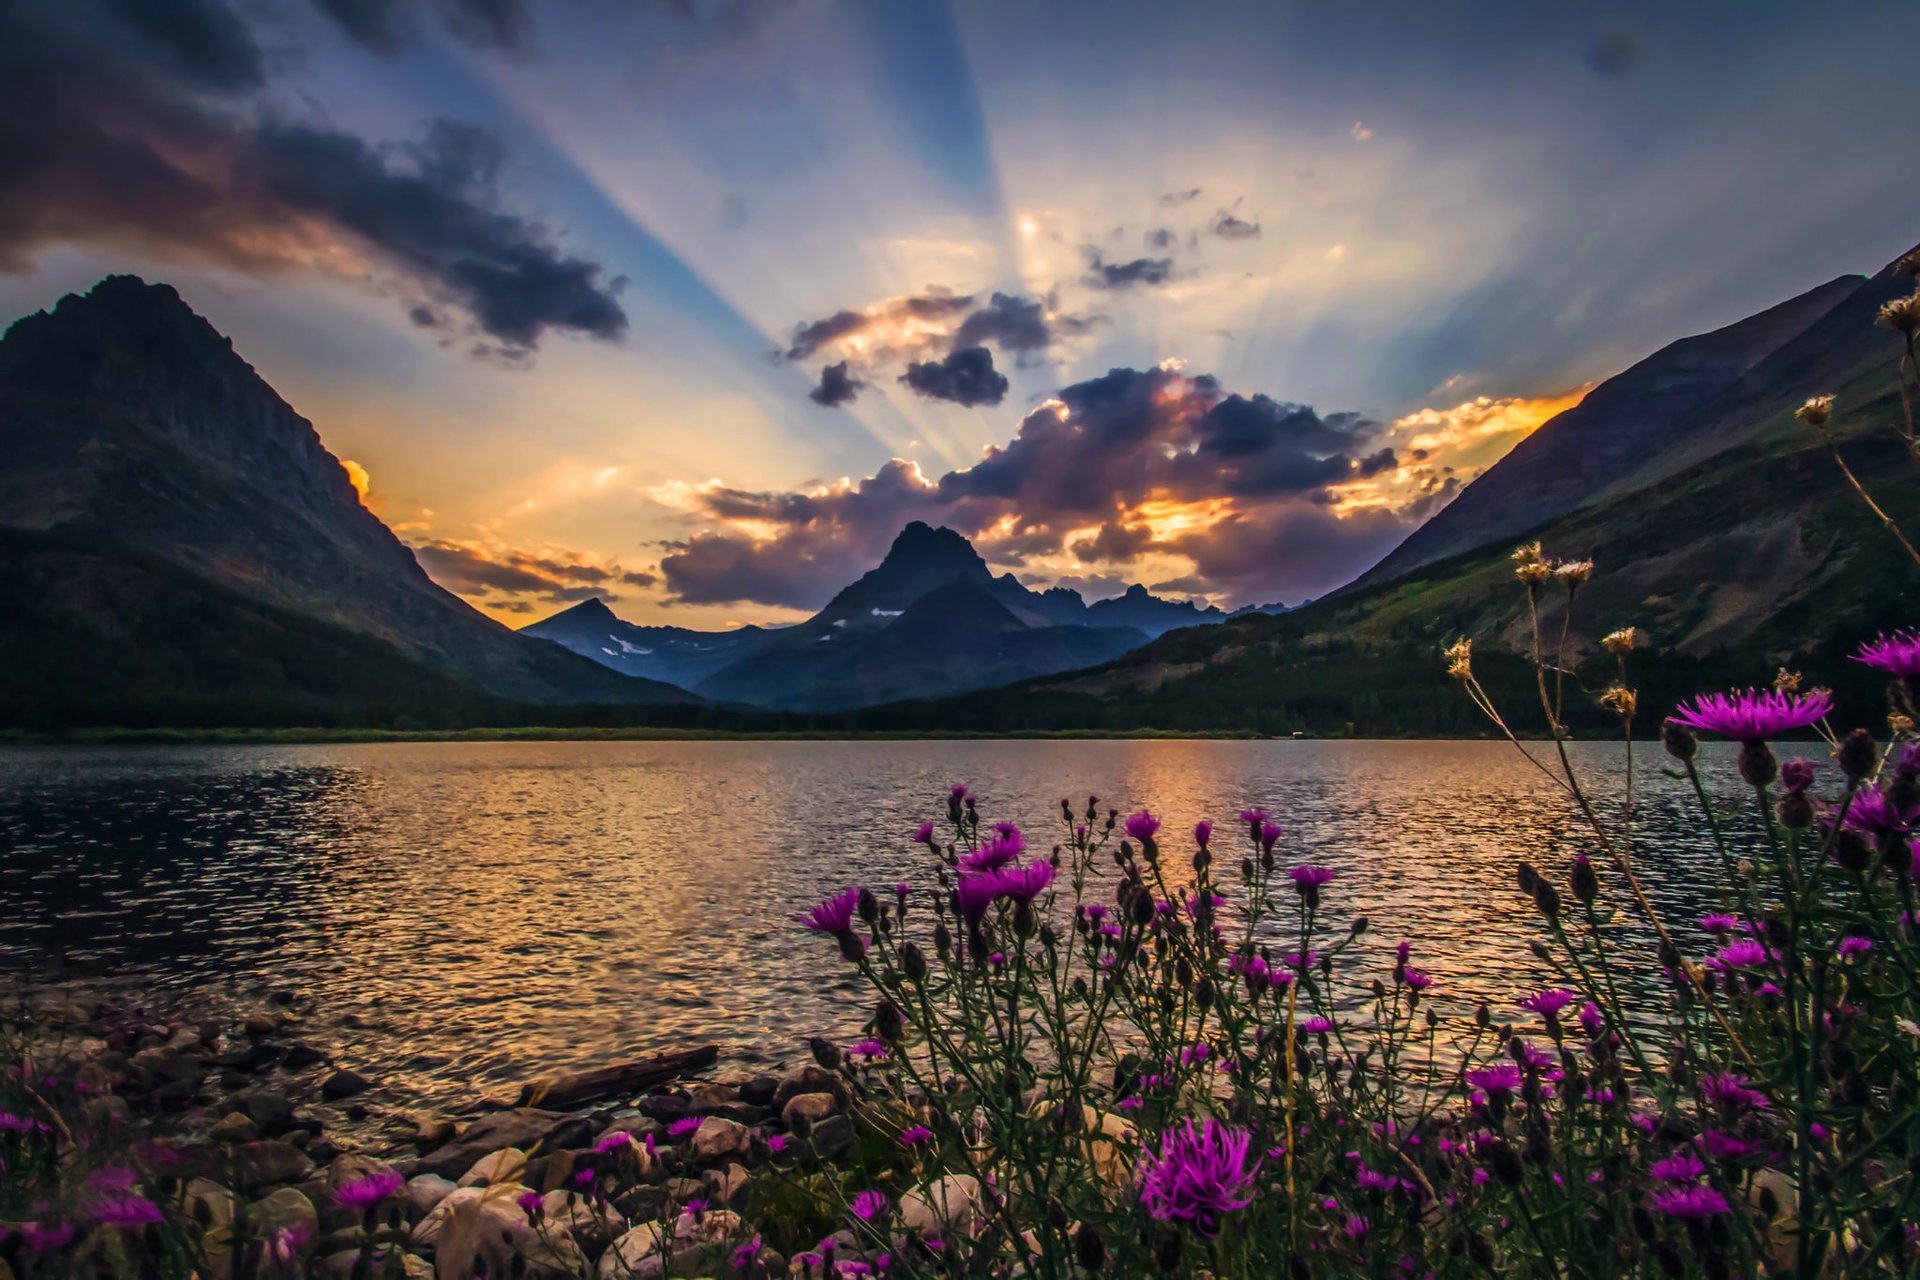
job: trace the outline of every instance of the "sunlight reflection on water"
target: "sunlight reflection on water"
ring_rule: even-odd
[[[1339,869],[1325,908],[1336,929],[1361,911],[1372,919],[1367,962],[1384,972],[1403,936],[1450,1004],[1510,1003],[1543,973],[1526,949],[1536,916],[1512,886],[1517,859],[1556,870],[1589,844],[1577,815],[1509,746],[1482,742],[1021,741],[909,743],[530,743],[0,750],[0,961],[152,990],[161,1007],[184,1000],[246,1001],[265,988],[296,988],[318,1003],[311,1035],[402,1097],[436,1097],[671,1045],[716,1040],[741,1062],[791,1061],[808,1033],[850,1031],[862,1006],[832,947],[797,930],[789,916],[848,883],[932,882],[923,851],[907,842],[915,822],[941,813],[948,783],[964,779],[982,796],[983,818],[1018,820],[1043,850],[1057,836],[1061,796],[1164,814],[1168,865],[1186,869],[1191,822],[1205,815],[1219,823],[1220,879],[1233,879],[1242,806],[1269,808],[1284,825],[1280,865],[1312,861]],[[1643,879],[1677,933],[1716,899],[1708,846],[1656,747],[1639,747]],[[1617,773],[1618,745],[1578,744],[1574,753],[1596,780]],[[1737,793],[1730,750],[1708,756],[1716,790]]]

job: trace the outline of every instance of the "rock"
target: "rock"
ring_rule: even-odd
[[[925,1236],[944,1237],[950,1234],[974,1235],[984,1223],[978,1182],[969,1174],[949,1174],[922,1188],[906,1193],[899,1202],[899,1219],[903,1228]]]
[[[424,1217],[436,1206],[456,1190],[456,1184],[435,1174],[421,1174],[409,1179],[404,1186],[410,1203],[412,1216],[416,1220]]]
[[[282,1065],[286,1070],[297,1071],[326,1062],[328,1059],[324,1052],[303,1041],[297,1041],[288,1046]]]
[[[740,1101],[748,1105],[759,1107],[772,1107],[781,1081],[775,1076],[758,1076],[740,1085],[738,1089]]]
[[[392,1174],[394,1170],[386,1163],[370,1156],[354,1153],[343,1153],[333,1158],[327,1168],[325,1179],[329,1194],[336,1193],[349,1184],[363,1181],[369,1178]],[[395,1192],[396,1198],[402,1193]]]
[[[599,1253],[622,1229],[626,1223],[611,1206],[603,1203],[597,1207],[587,1199],[568,1190],[552,1190],[542,1197],[542,1213],[546,1221],[564,1228],[590,1254]]]
[[[741,1163],[731,1163],[724,1171],[716,1169],[704,1172],[701,1177],[702,1197],[714,1205],[737,1210],[745,1208],[745,1202],[750,1173]]]
[[[288,1128],[293,1121],[294,1111],[293,1103],[283,1095],[270,1089],[254,1088],[236,1094],[228,1101],[232,1108],[248,1117],[261,1132],[272,1134]]]
[[[238,1212],[238,1200],[229,1190],[205,1178],[194,1178],[182,1191],[181,1204],[186,1217],[200,1232],[200,1258],[206,1280],[228,1280],[234,1269],[234,1222]]]
[[[790,1130],[804,1135],[812,1126],[838,1112],[838,1102],[831,1093],[803,1093],[791,1096],[783,1107],[781,1115],[782,1123]]]
[[[277,1238],[298,1251],[304,1251],[317,1239],[319,1223],[318,1213],[312,1201],[300,1191],[287,1186],[247,1206],[242,1217],[248,1238],[270,1244]]]
[[[617,1238],[599,1261],[598,1273],[602,1280],[612,1280],[638,1275],[640,1267],[670,1245],[671,1238],[665,1227],[658,1223],[648,1222],[636,1227]]]
[[[692,1110],[691,1100],[683,1094],[668,1093],[649,1096],[640,1100],[636,1106],[641,1115],[660,1124],[666,1124],[688,1117]]]
[[[241,1145],[233,1149],[231,1160],[231,1175],[236,1186],[242,1190],[250,1191],[275,1184],[295,1181],[305,1176],[313,1166],[305,1153],[292,1145],[276,1140],[265,1140]]]
[[[282,1053],[276,1046],[252,1040],[244,1046],[218,1056],[213,1060],[221,1067],[241,1073],[254,1074],[266,1069],[282,1058]]]
[[[593,1127],[587,1118],[529,1109],[495,1113],[474,1122],[456,1139],[428,1153],[419,1162],[418,1171],[455,1179],[468,1171],[480,1157],[507,1147],[553,1149],[583,1143]]]
[[[227,1143],[244,1143],[258,1140],[260,1136],[258,1128],[248,1116],[239,1112],[231,1112],[210,1128],[209,1135],[215,1141]]]
[[[412,1141],[416,1144],[425,1147],[435,1146],[448,1142],[456,1136],[457,1128],[451,1120],[441,1117],[428,1117],[418,1119]]]
[[[452,1214],[463,1205],[477,1202],[487,1194],[487,1189],[476,1186],[456,1189],[438,1199],[419,1222],[414,1225],[410,1233],[410,1241],[415,1248],[432,1249],[437,1246],[441,1230]]]
[[[454,1200],[471,1189],[462,1189],[442,1205],[452,1205],[440,1227],[435,1247],[435,1271],[440,1280],[466,1280],[482,1271],[489,1276],[524,1275],[538,1279],[580,1276],[590,1266],[584,1252],[569,1232],[552,1225],[537,1230],[517,1201],[518,1189],[510,1194],[492,1193],[454,1205]]]
[[[815,1064],[807,1064],[784,1077],[776,1088],[772,1106],[783,1111],[786,1104],[793,1096],[804,1093],[826,1092],[839,1096],[844,1092],[844,1084],[835,1074]]]
[[[507,1147],[480,1157],[457,1181],[458,1187],[485,1186],[507,1182],[518,1182],[527,1164],[527,1154],[517,1147]]]
[[[537,1079],[524,1086],[518,1099],[521,1106],[540,1105],[555,1108],[566,1108],[613,1098],[633,1096],[691,1073],[705,1069],[717,1061],[719,1049],[716,1044],[669,1052],[579,1073]]]
[[[851,1119],[844,1115],[834,1115],[814,1126],[809,1137],[812,1146],[822,1157],[829,1158],[837,1157],[852,1148],[854,1140],[854,1131]]]
[[[206,1074],[208,1059],[200,1053],[181,1050],[162,1045],[141,1049],[129,1059],[128,1066],[136,1081],[153,1091],[170,1084],[188,1083],[196,1087]]]
[[[332,1100],[336,1100],[356,1095],[372,1088],[372,1081],[352,1070],[342,1069],[334,1072],[322,1082],[320,1088],[323,1096]]]
[[[752,1132],[739,1122],[717,1117],[709,1116],[701,1121],[700,1126],[692,1136],[690,1146],[694,1157],[703,1163],[713,1163],[745,1157],[751,1149]]]
[[[245,1019],[243,1025],[247,1034],[254,1036],[270,1035],[278,1031],[284,1024],[284,1015],[262,1011],[250,1014]]]

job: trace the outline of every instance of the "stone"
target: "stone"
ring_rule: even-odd
[[[336,1100],[356,1095],[372,1088],[372,1082],[357,1072],[345,1069],[334,1071],[322,1082],[320,1088],[323,1096],[332,1100]]]
[[[739,1100],[748,1105],[758,1107],[772,1107],[781,1082],[777,1077],[768,1075],[755,1077],[738,1086]]]
[[[709,1163],[746,1157],[751,1147],[751,1131],[737,1122],[718,1117],[710,1116],[703,1119],[691,1138],[690,1145],[694,1157],[703,1163]]]
[[[228,1189],[205,1178],[194,1178],[182,1189],[181,1203],[184,1214],[200,1233],[200,1258],[206,1280],[228,1280],[234,1272],[234,1222],[238,1212],[238,1200]]]
[[[803,1134],[814,1124],[836,1113],[839,1105],[831,1093],[799,1093],[789,1098],[781,1112],[782,1123],[790,1130]]]
[[[292,1182],[302,1178],[313,1168],[306,1153],[291,1145],[277,1140],[264,1140],[234,1147],[231,1158],[231,1174],[236,1186],[242,1190],[251,1191],[278,1183]]]
[[[453,1213],[463,1205],[477,1202],[487,1194],[487,1189],[476,1186],[456,1189],[438,1199],[419,1222],[414,1225],[410,1233],[410,1241],[415,1248],[432,1249],[436,1247],[443,1227]]]
[[[457,1133],[457,1128],[451,1120],[443,1117],[427,1117],[417,1120],[412,1141],[417,1145],[425,1147],[437,1146],[453,1139]]]
[[[283,1024],[284,1015],[262,1011],[249,1014],[245,1019],[243,1025],[247,1034],[254,1036],[270,1035],[278,1031]]]
[[[678,1078],[711,1067],[720,1054],[717,1044],[666,1052],[648,1058],[619,1063],[583,1072],[532,1081],[523,1087],[518,1102],[522,1106],[540,1104],[555,1108],[565,1108],[616,1098],[630,1097]]]
[[[330,1195],[339,1191],[347,1185],[374,1177],[393,1174],[394,1170],[386,1163],[373,1157],[356,1153],[343,1153],[334,1157],[328,1165],[325,1178]],[[396,1192],[396,1198],[402,1193]]]
[[[777,1086],[772,1104],[775,1108],[783,1110],[788,1100],[797,1094],[815,1092],[842,1093],[844,1085],[837,1075],[815,1064],[809,1063],[788,1073]]]
[[[691,1100],[684,1095],[675,1093],[654,1094],[640,1099],[636,1106],[641,1115],[662,1124],[666,1124],[688,1117],[692,1110]]]
[[[326,1054],[312,1045],[302,1041],[297,1041],[288,1046],[282,1064],[286,1070],[297,1071],[321,1064],[328,1060]]]
[[[813,1126],[809,1139],[814,1149],[824,1158],[834,1158],[850,1150],[854,1142],[854,1130],[851,1118],[844,1115],[834,1115]]]
[[[610,1205],[603,1203],[596,1207],[590,1200],[569,1190],[557,1189],[547,1192],[542,1198],[541,1210],[545,1221],[563,1227],[590,1254],[596,1254],[619,1234],[626,1224],[620,1215]]]
[[[237,1111],[230,1113],[214,1124],[208,1134],[215,1141],[227,1143],[243,1143],[257,1141],[260,1136],[258,1128],[248,1116]]]
[[[234,1095],[229,1099],[229,1106],[248,1117],[261,1132],[271,1134],[287,1128],[293,1123],[294,1104],[284,1095],[269,1089],[253,1088]]]
[[[513,1194],[483,1193],[479,1198],[453,1204],[469,1187],[442,1203],[450,1206],[435,1241],[435,1271],[440,1280],[466,1280],[482,1272],[489,1276],[522,1275],[542,1280],[582,1275],[590,1267],[584,1252],[568,1231],[552,1226],[537,1230],[517,1201],[518,1189]]]
[[[415,1221],[426,1216],[432,1209],[456,1190],[456,1184],[445,1178],[432,1174],[419,1174],[408,1180],[405,1185],[407,1195],[411,1208],[411,1215]]]
[[[284,1187],[249,1205],[244,1212],[243,1219],[247,1235],[253,1240],[270,1242],[277,1236],[289,1242],[297,1239],[300,1243],[297,1248],[304,1249],[317,1239],[319,1226],[318,1212],[311,1200],[296,1188]]]
[[[902,1195],[899,1206],[899,1219],[903,1228],[927,1236],[943,1238],[950,1234],[973,1235],[985,1222],[977,1179],[965,1174],[949,1174],[926,1186]]]
[[[593,1129],[588,1118],[529,1109],[498,1112],[474,1122],[458,1137],[426,1154],[419,1163],[418,1171],[455,1179],[468,1171],[480,1157],[507,1147],[552,1149],[580,1145]]]
[[[220,1066],[239,1073],[254,1074],[265,1070],[283,1057],[280,1049],[273,1045],[257,1041],[251,1041],[244,1045],[213,1059]]]
[[[750,1173],[746,1167],[738,1163],[730,1163],[724,1171],[717,1169],[705,1171],[701,1177],[702,1197],[712,1204],[737,1210],[745,1208]]]
[[[507,1182],[518,1182],[527,1164],[527,1153],[516,1147],[507,1147],[480,1157],[457,1181],[458,1187],[486,1186]]]

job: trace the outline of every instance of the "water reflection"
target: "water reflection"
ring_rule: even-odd
[[[314,997],[322,1011],[313,1034],[404,1097],[434,1097],[690,1040],[716,1039],[744,1061],[789,1058],[799,1036],[848,1029],[859,1008],[833,950],[796,931],[789,916],[846,883],[929,882],[925,858],[905,837],[959,778],[983,796],[983,813],[1019,820],[1042,846],[1053,837],[1061,796],[1160,811],[1184,860],[1184,829],[1202,815],[1221,823],[1221,852],[1236,854],[1234,813],[1249,803],[1270,809],[1287,828],[1282,863],[1317,861],[1341,871],[1327,898],[1332,921],[1368,914],[1372,957],[1384,970],[1393,943],[1406,936],[1450,1002],[1508,1001],[1543,975],[1525,949],[1536,922],[1511,885],[1517,858],[1553,867],[1590,845],[1578,816],[1510,747],[1491,743],[1182,742],[572,743],[14,750],[0,753],[0,962],[45,969],[54,956],[80,974],[175,998],[247,1000],[263,989],[294,988]],[[1691,831],[1680,782],[1642,771],[1643,880],[1670,919],[1689,922],[1714,896],[1709,845]],[[1575,753],[1597,778],[1616,770],[1620,748],[1590,743]],[[1719,786],[1736,793],[1730,752],[1708,759]]]

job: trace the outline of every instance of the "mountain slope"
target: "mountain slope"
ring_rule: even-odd
[[[635,625],[617,617],[603,601],[595,597],[520,629],[522,635],[550,641],[621,673],[689,689],[722,667],[758,649],[779,633],[754,625],[717,633],[677,627]]]
[[[1861,276],[1840,278],[1719,330],[1676,341],[1593,389],[1580,403],[1549,420],[1515,447],[1356,582],[1356,586],[1385,581],[1457,553],[1512,536],[1559,514],[1587,504],[1616,482],[1636,473],[1649,482],[1665,472],[1648,473],[1650,459],[1667,455],[1691,432],[1705,430],[1699,421],[1703,411],[1723,411],[1743,377],[1860,289]]]
[[[621,677],[549,643],[518,636],[431,582],[401,542],[361,503],[345,471],[312,430],[171,288],[120,275],[13,324],[0,344],[0,527],[72,537],[97,548],[135,552],[133,563],[165,564],[274,611],[368,637],[406,659],[497,698],[530,703],[641,703],[689,700],[684,691]],[[189,654],[195,638],[188,629],[172,637]]]

